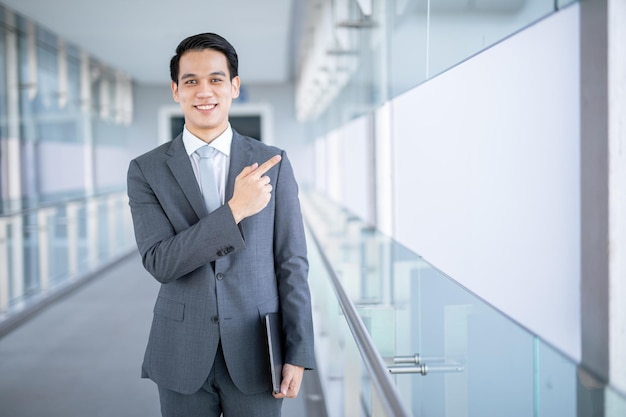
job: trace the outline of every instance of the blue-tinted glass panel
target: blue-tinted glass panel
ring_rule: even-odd
[[[388,11],[389,19],[388,31],[389,41],[389,85],[391,97],[394,97],[414,87],[426,79],[428,71],[427,65],[428,37],[428,23],[427,6],[428,0],[395,0]]]
[[[3,24],[0,28],[0,149],[6,148],[5,141],[7,140],[8,132],[7,126],[8,124],[8,116],[7,105],[8,103],[6,83],[7,83],[6,66],[5,34],[6,30]],[[7,191],[5,188],[6,179],[8,172],[8,168],[4,162],[4,159],[0,153],[0,213],[2,213],[5,206],[8,202],[6,201]],[[5,18],[4,11],[4,7],[0,4],[0,22],[4,22]]]
[[[324,90],[323,98],[331,100],[329,105],[322,113],[313,129],[328,131],[341,125],[372,110],[388,99],[386,25],[386,3],[380,0],[375,0],[371,17],[363,15],[357,2],[348,2],[349,14],[345,20],[335,22],[334,29],[338,47],[328,51],[321,71],[319,89]]]
[[[557,0],[557,6],[559,9],[575,3],[579,0]]]
[[[432,77],[461,62],[553,12],[555,7],[554,0],[493,0],[471,1],[430,0],[428,63],[428,78]]]

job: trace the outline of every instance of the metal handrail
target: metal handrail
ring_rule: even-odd
[[[5,217],[13,217],[28,214],[36,213],[42,209],[57,208],[66,206],[69,204],[79,202],[83,202],[91,200],[104,199],[113,195],[127,194],[124,189],[110,191],[93,194],[74,197],[41,203],[35,206],[30,206],[25,208],[21,208],[13,210],[9,210],[3,211],[0,207],[0,218]]]
[[[391,379],[387,366],[378,352],[369,334],[354,305],[346,293],[330,261],[326,255],[320,243],[309,224],[310,234],[318,249],[319,254],[330,277],[333,288],[358,348],[365,363],[372,377],[373,382],[387,415],[398,417],[409,417],[412,415],[407,412],[399,397],[398,393]]]

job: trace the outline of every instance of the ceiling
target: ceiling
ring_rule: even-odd
[[[187,36],[203,32],[215,32],[226,38],[238,51],[241,82],[258,84],[290,82],[293,78],[293,59],[297,34],[293,29],[298,26],[300,0],[230,0],[226,1],[192,0],[155,1],[151,0],[0,0],[5,5],[84,50],[90,55],[103,63],[126,73],[136,82],[142,84],[169,83],[169,62],[178,43]]]

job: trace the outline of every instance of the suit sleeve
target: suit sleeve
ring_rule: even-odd
[[[134,160],[130,163],[127,179],[127,188],[137,244],[145,269],[162,284],[180,278],[206,264],[245,247],[244,240],[228,206],[224,205],[192,225],[184,222],[179,201],[174,201],[165,185],[147,178],[138,162]]]
[[[285,338],[285,362],[312,370],[315,366],[312,317],[310,293],[308,285],[308,261],[304,230],[298,194],[298,189],[290,162],[283,151],[275,192],[276,207],[275,212],[275,237],[274,242],[275,264]]]

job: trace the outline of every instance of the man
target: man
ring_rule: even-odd
[[[160,146],[131,161],[128,173],[128,192],[138,248],[145,268],[162,284],[154,309],[154,316],[141,374],[158,384],[162,416],[219,416],[222,412],[224,417],[279,416],[283,398],[294,398],[298,394],[304,370],[314,367],[313,336],[305,240],[296,183],[285,152],[239,134],[230,127],[228,115],[232,100],[239,95],[238,59],[235,49],[223,38],[211,32],[189,37],[180,43],[170,64],[172,95],[184,113],[185,125],[182,133],[171,142]],[[280,312],[284,333],[284,366],[280,393],[272,395],[266,337],[262,319],[269,312]],[[208,161],[197,154],[208,145],[214,149]],[[208,181],[204,173],[216,176]],[[211,193],[218,201],[211,204]]]

